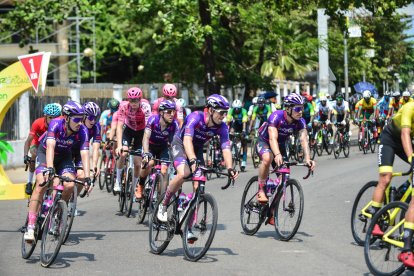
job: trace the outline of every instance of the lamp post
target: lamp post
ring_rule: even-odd
[[[85,48],[83,52],[83,55],[88,58],[87,66],[89,73],[89,80],[92,81],[91,76],[92,62],[91,57],[95,56],[94,55],[94,53],[93,49],[92,49],[88,47],[89,48]]]

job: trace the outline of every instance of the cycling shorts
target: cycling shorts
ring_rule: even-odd
[[[185,153],[183,142],[180,138],[181,137],[174,136],[171,146],[172,148],[172,158],[174,163],[174,167],[177,168],[179,165],[186,164],[189,166],[188,161],[187,155]],[[201,163],[199,164],[203,166],[205,165],[203,153],[203,146],[194,146],[194,152],[198,161]]]
[[[58,175],[62,175],[66,173],[70,173],[74,176],[76,175],[76,171],[74,165],[72,161],[72,155],[70,151],[60,154],[55,154],[54,159],[54,166],[55,170]],[[46,168],[47,170],[46,155],[46,149],[42,147],[38,148],[36,163],[36,172],[35,170],[36,175],[42,173]]]
[[[259,137],[256,144],[256,152],[260,158],[261,161],[262,159],[263,154],[267,153],[269,152],[273,154],[273,153],[268,142],[263,139]],[[279,149],[282,156],[285,161],[289,161],[288,160],[286,149],[286,143],[281,144],[279,143],[278,142]]]
[[[159,159],[165,161],[169,161],[170,159],[169,152],[169,148],[165,145],[157,145],[149,144],[149,151],[153,156],[154,158]],[[166,164],[168,163],[162,162],[162,164]]]
[[[144,129],[136,131],[132,129],[125,125],[124,124],[124,128],[122,138],[122,145],[128,147],[132,144],[132,140],[134,141],[133,146],[133,150],[138,152],[140,156],[142,152],[142,142],[144,131]]]

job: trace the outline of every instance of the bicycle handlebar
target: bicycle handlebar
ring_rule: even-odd
[[[303,166],[308,168],[308,171],[306,175],[302,178],[305,179],[309,178],[310,175],[313,175],[313,172],[308,164],[304,163],[300,163],[296,161],[292,161],[290,162],[284,162],[280,167],[276,167],[270,172],[272,173],[277,172],[281,167],[286,166],[288,167],[293,166]]]

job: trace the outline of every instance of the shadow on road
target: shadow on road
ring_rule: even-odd
[[[77,260],[78,262],[81,257],[83,260],[90,261],[96,261],[95,256],[94,254],[78,252],[59,252],[57,258],[53,264],[48,268],[51,269],[60,269],[70,267],[70,263],[76,262]]]
[[[64,245],[67,246],[71,246],[79,244],[81,241],[88,240],[103,240],[104,234],[97,234],[93,232],[81,233],[78,232],[80,231],[75,231],[70,233],[68,239]]]

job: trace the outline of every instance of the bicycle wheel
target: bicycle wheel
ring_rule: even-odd
[[[38,239],[40,235],[39,236],[40,224],[38,223],[36,223],[34,234],[35,239],[31,242],[28,242],[24,240],[24,233],[26,232],[28,223],[28,218],[27,216],[25,223],[25,224],[21,229],[22,235],[21,246],[21,250],[22,258],[25,259],[29,259],[32,254],[37,244]],[[38,220],[40,219],[39,217]]]
[[[240,219],[242,228],[244,233],[248,235],[254,235],[258,231],[262,224],[265,212],[267,205],[263,205],[258,202],[256,197],[258,190],[258,176],[253,176],[248,182],[243,193],[241,202],[240,215]]]
[[[102,157],[100,161],[99,162],[100,176],[99,174],[98,182],[100,190],[103,190],[105,185],[105,174],[106,168],[105,168],[107,163],[106,161],[107,157],[105,151],[105,149],[102,149]]]
[[[377,140],[378,139],[370,139],[370,144],[369,144],[371,152],[372,153],[374,153],[376,148]]]
[[[149,236],[150,252],[154,254],[161,254],[167,247],[173,237],[178,223],[176,214],[177,210],[176,204],[176,199],[175,194],[170,200],[170,202],[167,207],[168,221],[164,222],[159,221],[157,217],[158,209],[164,197],[165,192],[158,201],[149,221]]]
[[[68,207],[67,226],[65,232],[64,238],[63,240],[63,244],[66,243],[67,240],[73,224],[73,221],[75,217],[77,201],[77,187],[75,183],[74,188],[71,197],[69,200]]]
[[[335,159],[338,159],[340,154],[341,148],[341,138],[339,132],[337,132],[335,133],[334,142],[334,149],[333,151]]]
[[[407,204],[402,202],[398,202],[393,202],[385,206],[376,213],[371,222],[368,229],[364,245],[364,255],[366,263],[371,273],[375,275],[400,275],[405,269],[404,265],[398,260],[398,256],[402,249],[390,243],[385,241],[381,238],[372,236],[372,230],[377,223],[384,233],[393,228],[404,220],[404,215],[408,208]],[[396,241],[400,241],[403,234],[403,223],[401,227],[396,228],[394,232],[388,237]],[[396,217],[391,219],[390,215],[393,211],[397,213]]]
[[[274,212],[275,227],[276,233],[280,240],[285,241],[289,241],[296,233],[300,225],[303,214],[304,206],[304,197],[302,188],[300,184],[297,180],[293,179],[289,179],[286,184],[285,193],[283,193],[283,189],[279,189],[278,193],[276,196]]]
[[[42,238],[42,242],[40,258],[41,264],[44,267],[49,267],[54,261],[58,253],[63,242],[64,237],[66,228],[68,211],[67,209],[66,202],[60,199],[53,208],[48,214],[44,223],[44,228]]]
[[[369,144],[370,142],[369,137],[369,133],[367,129],[364,134],[364,137],[362,143],[363,152],[365,155],[368,151]]]
[[[134,200],[135,196],[135,191],[136,187],[133,182],[132,169],[128,170],[126,185],[125,202],[125,215],[126,217],[130,217],[132,210]]]
[[[257,139],[255,139],[252,144],[251,149],[252,163],[253,161],[254,168],[258,168],[260,161],[260,159],[256,150],[256,147]]]
[[[326,136],[324,138],[325,149],[328,155],[331,155],[333,150],[333,144],[331,144],[331,142],[333,134],[329,131],[327,131]]]
[[[237,146],[235,140],[232,144],[231,148],[232,160],[233,169],[235,170],[239,161],[238,159],[237,152],[238,154],[237,150]]]
[[[359,191],[354,201],[351,214],[351,228],[353,237],[356,243],[361,246],[364,244],[367,231],[369,224],[370,219],[361,214],[361,210],[371,201],[373,193],[379,181],[370,181],[363,186]]]
[[[110,156],[107,161],[106,165],[105,166],[105,178],[104,176],[105,181],[106,189],[108,193],[109,193],[113,192],[113,188],[115,173],[115,167],[116,169],[114,158],[113,160],[113,156]]]
[[[118,194],[118,198],[119,212],[123,213],[124,212],[125,204],[126,192],[127,178],[127,173],[124,171],[126,170],[130,171],[129,170],[127,167],[123,170],[120,186],[120,191]]]
[[[304,158],[304,156],[303,149],[301,144],[300,139],[298,136],[295,140],[295,160],[299,162],[303,162]]]
[[[206,193],[200,196],[198,202],[198,207],[195,203],[189,211],[185,222],[184,231],[182,238],[184,251],[184,254],[187,260],[195,262],[204,256],[208,250],[214,238],[217,226],[218,212],[217,202],[211,194]],[[191,242],[187,240],[189,229],[197,237],[196,241]]]
[[[345,157],[349,157],[350,149],[349,138],[346,137],[348,136],[344,136],[343,139],[342,147],[343,151]]]
[[[215,163],[214,156],[214,151],[211,145],[209,144],[207,151],[206,158],[206,163],[208,167],[214,167],[214,161]],[[212,179],[212,172],[208,172],[206,176],[208,180]]]

